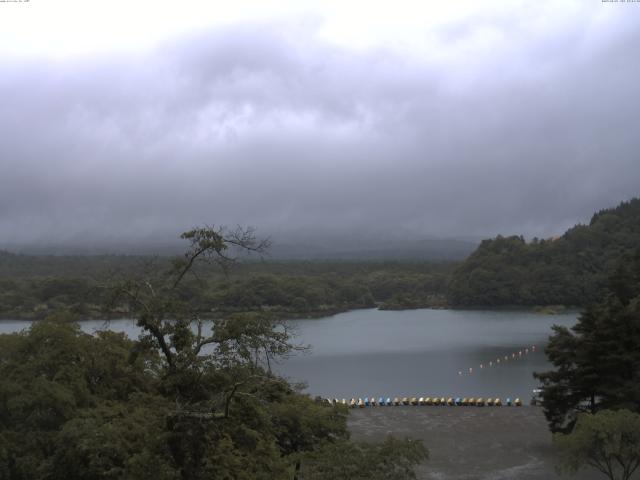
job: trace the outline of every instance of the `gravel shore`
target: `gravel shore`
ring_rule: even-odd
[[[550,480],[562,478],[554,470],[555,461],[549,431],[541,408],[528,406],[518,407],[457,407],[400,406],[396,407],[373,407],[351,410],[349,417],[349,428],[355,440],[380,440],[390,433],[399,438],[409,437],[423,440],[430,453],[430,457],[419,469],[419,479],[456,480],[503,480],[511,479],[534,480]],[[604,477],[599,472],[586,470],[578,473],[574,478],[582,480],[600,480]]]

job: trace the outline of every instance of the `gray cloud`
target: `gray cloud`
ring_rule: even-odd
[[[245,24],[175,39],[148,53],[58,61],[1,59],[0,110],[0,244],[70,242],[78,237],[111,240],[172,236],[183,229],[201,223],[250,224],[282,238],[297,233],[336,235],[356,231],[371,235],[436,236],[492,236],[498,233],[546,236],[560,232],[578,221],[587,221],[592,212],[640,193],[638,114],[640,104],[637,15],[620,15],[598,22],[583,16],[561,31],[536,31],[494,14],[438,32],[440,41],[458,45],[487,30],[501,36],[500,47],[476,58],[461,53],[452,61],[389,49],[350,50],[323,42],[309,29],[294,23]]]

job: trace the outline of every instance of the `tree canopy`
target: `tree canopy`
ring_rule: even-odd
[[[210,265],[205,262],[196,262],[192,270],[197,276],[189,275],[181,281],[181,297],[187,300],[207,318],[234,313],[254,311],[269,311],[281,317],[294,318],[324,316],[351,309],[379,307],[395,309],[440,306],[445,303],[446,286],[453,263],[403,262],[294,261],[280,262],[244,257],[225,274],[215,265]],[[140,277],[141,272],[165,271],[167,257],[123,256],[75,256],[57,257],[4,254],[0,251],[0,318],[21,319],[41,319],[60,309],[67,309],[85,318],[104,319],[102,307],[106,290],[102,287],[119,277]],[[124,305],[119,315],[130,316]]]
[[[235,314],[204,322],[197,304],[191,301],[186,280],[198,262],[211,261],[226,269],[234,261],[233,248],[261,250],[265,245],[255,240],[251,231],[202,228],[182,235],[190,244],[185,256],[175,259],[166,269],[143,271],[112,286],[109,297],[111,307],[126,303],[143,332],[136,340],[108,331],[84,334],[72,313],[54,315],[17,334],[0,335],[0,480],[125,478],[138,479],[294,479],[304,470],[315,471],[331,457],[332,444],[337,450],[366,452],[367,464],[411,477],[413,467],[427,455],[421,443],[389,439],[391,450],[351,443],[346,426],[347,408],[313,400],[271,372],[270,361],[290,353],[296,346],[292,344],[285,324],[263,313]],[[362,461],[359,457],[341,459],[346,466]]]
[[[626,410],[612,411],[604,410],[594,414],[581,414],[574,429],[570,434],[555,434],[553,442],[560,455],[560,462],[557,468],[563,473],[576,473],[585,466],[591,466],[602,473],[611,480],[629,480],[640,465],[640,415]]]
[[[535,374],[543,385],[542,399],[546,416],[553,431],[571,431],[580,412],[596,412],[603,409],[627,408],[633,411],[640,411],[640,250],[633,256],[623,260],[610,279],[608,291],[601,300],[585,309],[575,326],[571,328],[556,326],[545,351],[556,370]]]
[[[491,240],[484,240],[473,254],[452,272],[448,295],[451,304],[468,306],[537,305],[559,305],[586,306],[603,295],[607,287],[607,279],[614,273],[621,258],[632,253],[640,242],[640,198],[635,198],[614,208],[595,213],[588,225],[577,225],[559,237],[542,240],[535,238],[528,242],[521,236],[499,236]]]

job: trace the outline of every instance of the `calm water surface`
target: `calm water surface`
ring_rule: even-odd
[[[528,400],[537,383],[532,376],[533,371],[544,371],[550,367],[544,352],[552,324],[573,326],[578,314],[544,315],[520,311],[483,311],[437,310],[380,311],[371,309],[354,311],[316,320],[302,320],[295,322],[299,341],[313,345],[309,355],[299,355],[279,365],[279,371],[294,381],[307,381],[309,393],[332,397],[399,396],[446,396],[519,397]],[[517,360],[510,357],[515,352]]]
[[[311,349],[282,362],[275,367],[281,374],[296,382],[306,381],[309,393],[331,397],[410,396],[446,396],[519,397],[528,400],[537,384],[531,375],[535,371],[543,371],[550,368],[543,351],[553,324],[572,326],[578,314],[544,315],[521,311],[422,310],[386,311],[368,309],[348,312],[325,318],[293,321],[297,343],[312,345]],[[107,327],[112,330],[125,332],[134,338],[139,331],[132,320],[112,320]],[[0,322],[0,333],[18,331],[29,326],[29,322],[5,320]],[[83,321],[83,331],[93,332],[106,326],[103,321]]]

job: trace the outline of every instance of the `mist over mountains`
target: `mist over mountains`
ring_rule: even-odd
[[[636,133],[640,95],[636,46],[640,39],[636,5],[542,1],[526,2],[432,5],[414,15],[390,5],[379,7],[380,26],[358,12],[343,25],[366,34],[365,46],[351,38],[337,38],[332,18],[343,18],[344,8],[311,19],[282,12],[274,18],[239,18],[229,24],[216,23],[218,11],[210,11],[206,25],[160,35],[153,44],[138,48],[120,39],[121,16],[108,17],[119,27],[107,28],[99,17],[66,47],[91,46],[92,34],[102,31],[113,45],[113,50],[65,54],[55,51],[58,32],[66,17],[42,25],[49,35],[0,17],[0,98],[4,99],[0,115],[0,244],[6,248],[57,248],[68,251],[160,249],[172,248],[177,233],[204,223],[252,225],[279,244],[302,245],[314,255],[352,250],[347,238],[356,232],[354,244],[371,251],[387,250],[387,239],[420,243],[424,240],[517,234],[547,238],[588,219],[594,209],[616,204],[638,193],[640,137]],[[39,44],[41,52],[21,51],[20,46]],[[131,34],[149,26],[146,14]],[[414,17],[425,23],[406,28]],[[29,4],[29,11],[53,7]]]
[[[372,235],[361,237],[355,235],[329,236],[290,235],[286,237],[268,236],[272,244],[263,256],[249,255],[246,259],[283,260],[400,260],[450,261],[463,260],[479,245],[481,238],[428,238],[418,239],[410,238],[384,237]],[[107,239],[93,239],[85,241],[71,239],[64,243],[29,243],[0,245],[0,249],[15,253],[38,255],[101,255],[106,254],[129,255],[175,255],[184,252],[185,244],[177,235],[173,239],[167,236],[146,238],[128,241],[115,241]],[[261,238],[266,237],[257,232],[257,236]]]

